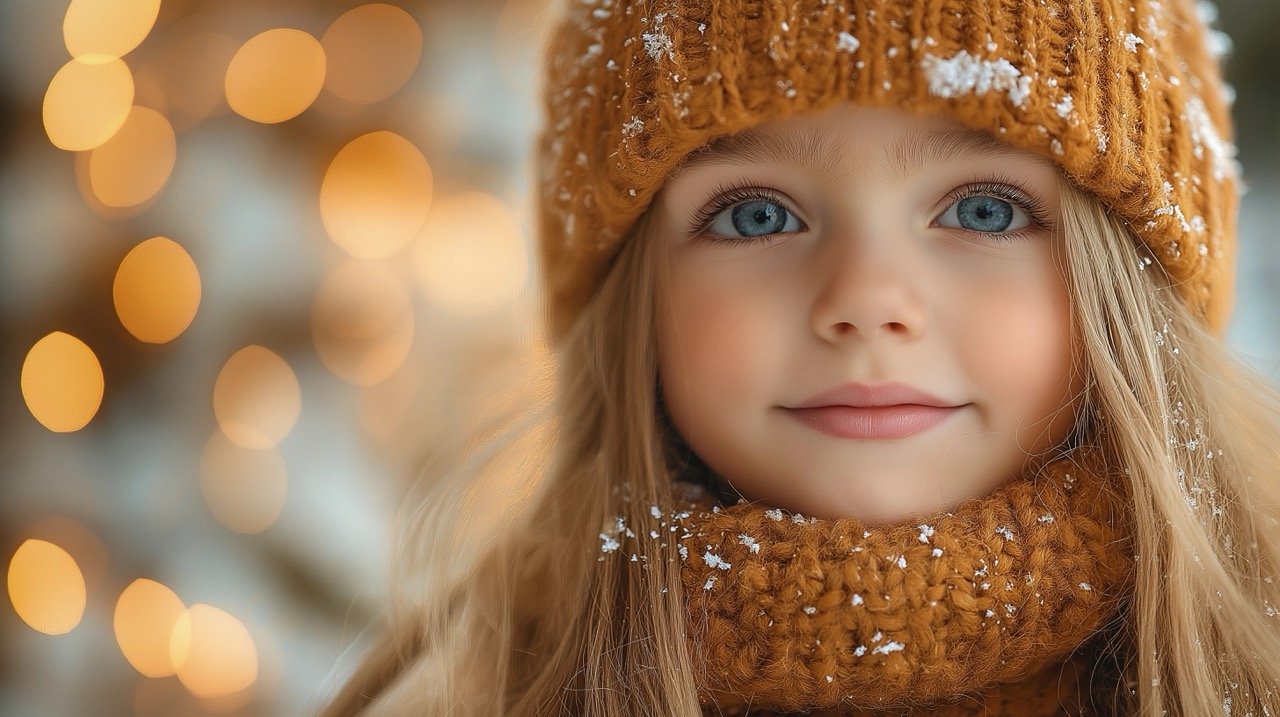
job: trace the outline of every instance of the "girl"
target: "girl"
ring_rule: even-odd
[[[328,714],[623,715],[769,714],[948,715],[1280,715],[1280,395],[1230,355],[1220,339],[1230,308],[1239,177],[1218,64],[1190,0],[1051,0],[1013,4],[980,0],[580,0],[569,4],[547,47],[547,124],[539,139],[540,236],[554,374],[549,391],[529,397],[462,462],[436,461],[404,514],[390,632],[328,708]]]

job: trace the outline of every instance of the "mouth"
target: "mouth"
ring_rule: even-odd
[[[812,428],[826,434],[840,438],[868,440],[894,440],[907,438],[921,433],[940,424],[955,415],[968,404],[957,406],[932,406],[916,404],[898,404],[894,405],[857,407],[844,405],[798,408],[785,408],[789,415]]]

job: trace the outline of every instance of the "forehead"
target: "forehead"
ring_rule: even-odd
[[[787,164],[828,170],[835,175],[849,172],[846,159],[881,151],[889,173],[900,177],[933,164],[970,158],[1016,157],[1050,169],[1056,166],[1050,159],[1017,148],[986,132],[970,129],[953,122],[931,121],[901,112],[890,115],[882,115],[872,131],[865,131],[869,124],[854,125],[836,121],[815,121],[811,118],[796,118],[757,126],[745,131],[717,138],[690,154],[672,175],[679,177],[705,167],[750,164]]]

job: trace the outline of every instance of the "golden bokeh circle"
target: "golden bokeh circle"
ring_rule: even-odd
[[[361,259],[385,258],[397,253],[413,239],[425,222],[431,206],[433,187],[432,171],[425,157],[411,142],[392,132],[378,131],[363,135],[348,143],[332,160],[323,179],[320,195],[320,211],[323,224],[331,239],[353,257]]]
[[[63,33],[65,44],[72,56],[90,61],[100,61],[124,56],[138,46],[152,30],[160,10],[160,0],[71,0],[64,18]]]
[[[459,314],[471,316],[487,313],[508,305],[517,299],[527,284],[530,264],[524,230],[516,213],[504,200],[485,192],[469,191],[442,198],[438,201],[414,246],[413,265],[419,284],[433,303]]]
[[[50,542],[37,539],[28,539],[21,544],[10,561],[7,576],[7,587],[10,600],[18,616],[31,628],[48,635],[58,635],[68,633],[79,624],[86,606],[86,592],[84,578],[76,562],[66,550]]]
[[[146,107],[134,106],[126,121],[113,137],[91,151],[88,168],[88,183],[96,198],[105,206],[119,208],[137,206],[158,194],[170,177],[176,161],[176,134],[167,119],[157,111]]]
[[[89,62],[73,58],[59,70],[50,82],[43,101],[43,122],[47,135],[57,148],[72,151],[90,150],[109,140],[125,124],[133,105],[135,89],[132,74],[123,60],[113,59],[103,62]]]
[[[23,364],[20,383],[24,400],[31,413],[43,425],[53,432],[72,432],[83,428],[98,412],[104,393],[104,378],[100,364],[94,352],[81,340],[64,332],[54,331],[36,342],[28,352]]]
[[[410,351],[414,334],[414,314],[411,296],[401,280],[388,269],[368,262],[349,261],[333,269],[320,285],[312,306],[312,334],[318,356],[330,371],[343,380],[358,386],[371,386],[382,382],[403,365]]]
[[[383,3],[372,3],[352,8],[333,22],[320,40],[329,63],[324,87],[338,97],[360,104],[372,104],[386,99],[404,86],[417,68],[421,58],[423,46],[422,31],[412,16],[401,8]]]
[[[287,472],[284,460],[277,448],[249,449],[235,444],[221,432],[215,432],[206,443],[201,459],[199,476],[201,489],[207,506],[222,525],[235,532],[247,534],[259,533],[272,525],[283,511],[287,493]]]
[[[175,622],[170,643],[171,657],[179,680],[192,694],[205,699],[215,699],[235,694],[248,688],[257,680],[258,666],[257,651],[252,637],[241,622],[226,612],[198,602],[183,612]]]
[[[232,58],[225,77],[226,98],[231,109],[245,118],[264,123],[278,123],[294,118],[310,107],[323,87],[326,70],[326,60],[323,48],[313,36],[303,31],[289,28],[277,28],[258,34],[242,45]]]
[[[186,609],[183,602],[171,589],[154,580],[138,578],[123,590],[116,603],[113,618],[113,627],[117,642],[126,660],[143,676],[154,678],[175,674],[170,648],[171,635],[176,622]]]
[[[262,346],[251,345],[239,350],[225,362],[215,382],[213,398],[214,411],[220,428],[230,441],[245,448],[264,449],[277,445],[293,428],[300,414],[300,388],[294,372],[280,356]]]
[[[194,261],[182,246],[165,237],[154,237],[134,246],[119,264],[113,284],[113,300],[119,320],[129,332],[141,341],[158,344],[168,342],[180,335],[192,322],[199,306],[202,292],[200,276]]]

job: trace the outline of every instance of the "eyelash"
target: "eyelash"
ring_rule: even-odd
[[[957,202],[973,196],[990,196],[1010,202],[1026,212],[1030,221],[1029,226],[1011,232],[995,233],[968,230],[999,242],[1009,242],[1026,239],[1031,232],[1048,228],[1050,221],[1047,209],[1043,201],[1018,187],[1012,179],[1003,175],[996,175],[988,178],[971,180],[957,187],[947,194],[944,212]],[[718,185],[714,190],[716,197],[711,205],[698,211],[687,227],[686,234],[692,236],[703,232],[721,212],[745,201],[765,201],[782,206],[794,214],[785,198],[779,193],[770,189],[752,186],[747,182]],[[712,241],[729,244],[752,243],[766,239],[777,234],[752,237],[713,237]]]

